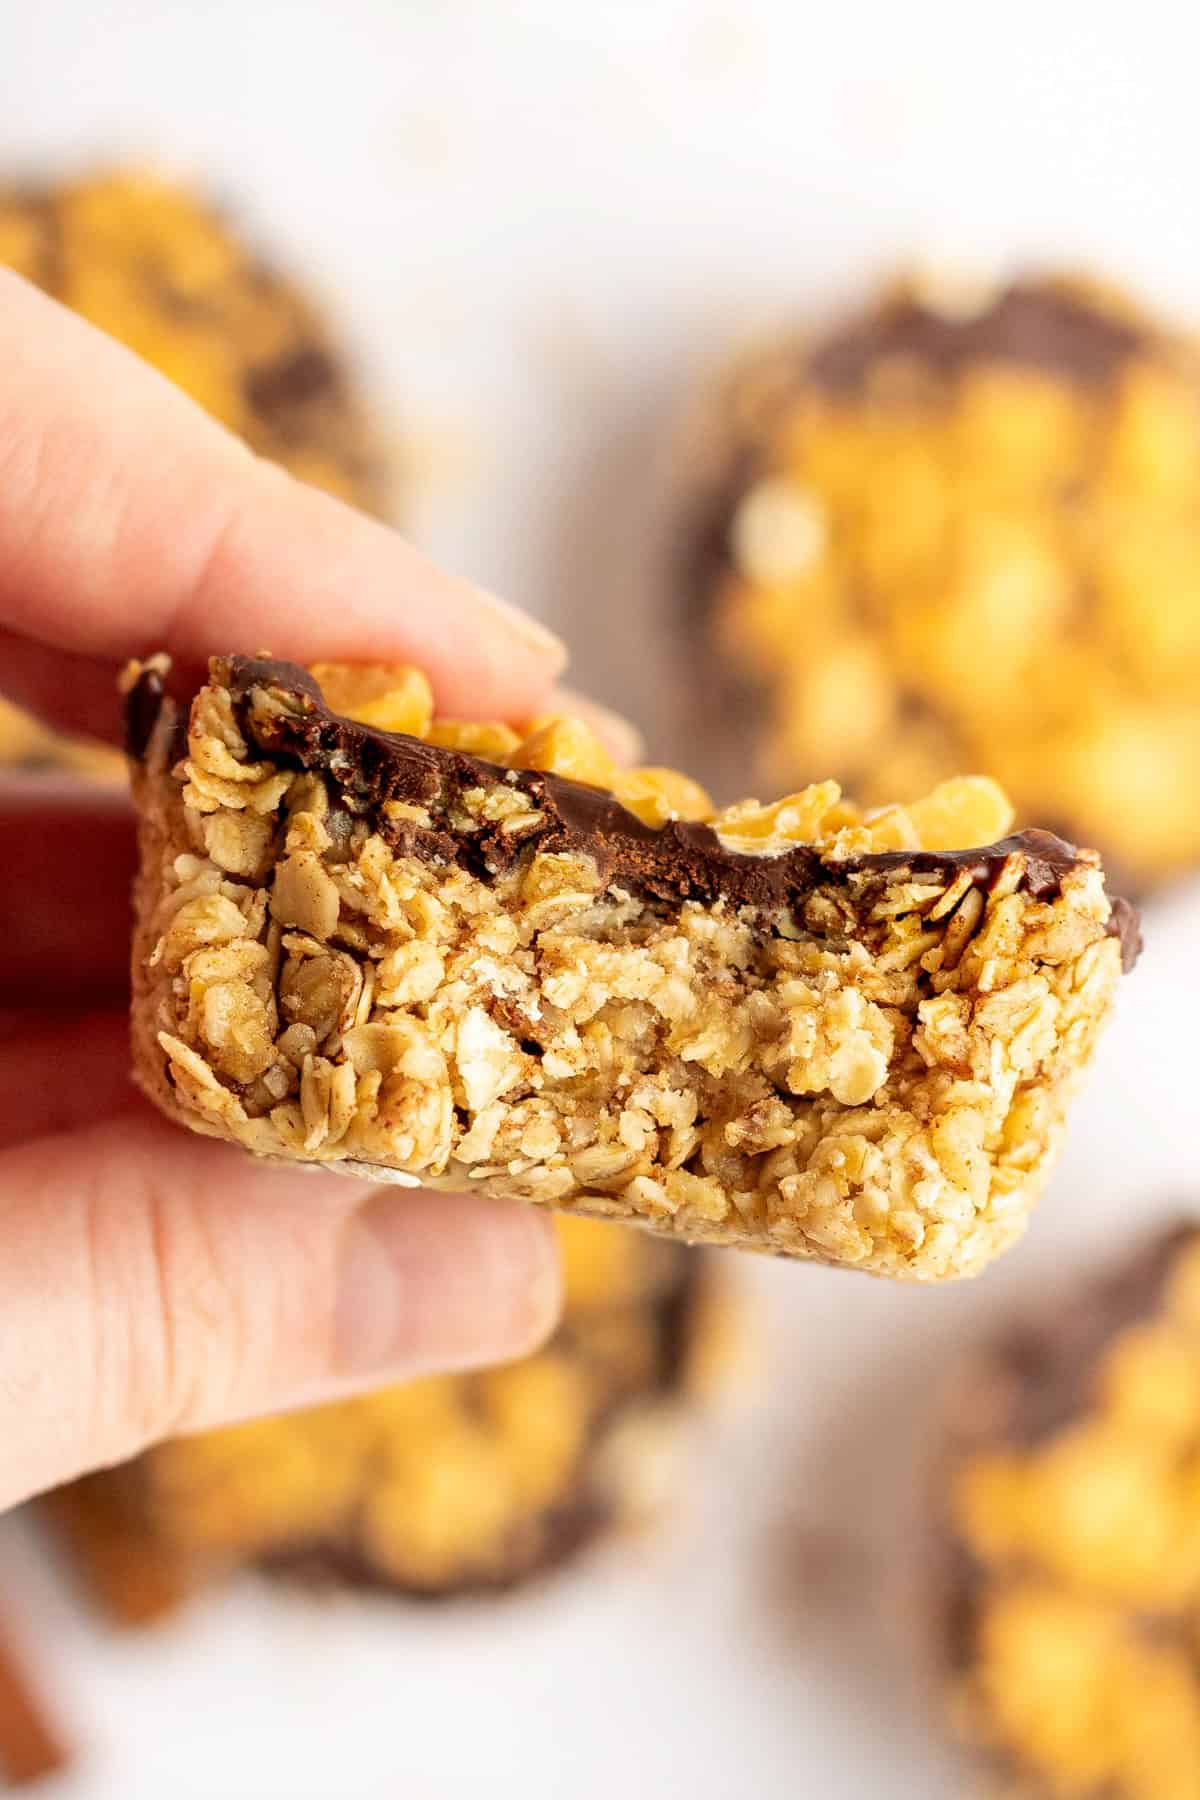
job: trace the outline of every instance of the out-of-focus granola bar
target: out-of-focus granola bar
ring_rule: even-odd
[[[50,1499],[51,1519],[103,1610],[123,1624],[144,1622],[163,1609],[145,1602],[175,1596],[232,1565],[255,1561],[277,1572],[330,1576],[431,1597],[510,1586],[572,1559],[599,1536],[647,1517],[671,1497],[689,1404],[701,1395],[710,1367],[721,1363],[724,1301],[704,1254],[583,1219],[558,1220],[566,1267],[565,1320],[550,1345],[534,1356],[493,1370],[431,1378],[305,1412],[251,1423],[159,1446],[128,1466],[85,1479]]]
[[[0,696],[0,769],[11,768],[25,772],[65,770],[108,784],[123,782],[126,777],[125,761],[116,747],[85,739],[68,738],[42,725],[37,719]]]
[[[948,1426],[938,1484],[940,1643],[954,1722],[992,1762],[1007,1792],[1038,1800],[1185,1800],[1200,1792],[1200,1667],[1196,1631],[1200,1592],[1200,1232],[1190,1224],[1171,1229],[1127,1257],[1107,1277],[1065,1298],[1058,1290],[1043,1312],[962,1369]]]
[[[988,780],[951,781],[915,805],[863,815],[829,782],[765,808],[751,802],[715,814],[697,786],[669,770],[616,771],[583,725],[554,719],[525,728],[433,721],[428,685],[415,672],[322,670],[336,713],[311,675],[293,665],[232,656],[213,660],[207,683],[182,706],[168,695],[162,659],[129,671],[127,707],[142,839],[133,971],[136,1079],[171,1118],[257,1153],[634,1220],[679,1238],[745,1246],[926,1280],[973,1272],[1018,1236],[1061,1134],[1065,1111],[1138,935],[1130,909],[1109,899],[1097,857],[1041,831],[1004,838],[1011,812]]]
[[[770,781],[798,782],[831,772],[869,801],[923,789],[966,766],[996,777],[1015,801],[1019,822],[1043,822],[1100,848],[1142,889],[1200,862],[1200,610],[1200,362],[1194,345],[1138,311],[1124,295],[1083,280],[1024,280],[1004,289],[921,278],[898,283],[860,316],[766,350],[735,371],[693,434],[701,497],[689,530],[685,579],[690,620],[700,619],[732,692],[755,696],[756,717],[743,723]]]

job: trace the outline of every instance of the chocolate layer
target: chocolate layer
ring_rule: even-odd
[[[941,377],[952,377],[970,363],[1000,361],[1038,369],[1084,386],[1100,386],[1112,381],[1130,359],[1147,349],[1147,332],[1051,284],[1029,282],[1013,284],[982,312],[965,318],[951,317],[906,296],[875,309],[820,342],[807,359],[808,377],[829,392],[852,392],[862,387],[874,366],[883,360],[904,357]]]
[[[349,813],[369,818],[385,839],[404,853],[460,864],[485,880],[502,872],[532,848],[549,853],[575,852],[593,858],[603,881],[665,906],[718,901],[764,910],[797,909],[819,889],[845,884],[851,876],[882,884],[904,874],[939,876],[950,883],[965,871],[982,890],[992,887],[1014,852],[1024,857],[1021,887],[1038,901],[1056,897],[1064,877],[1081,863],[1077,848],[1048,832],[1029,829],[982,848],[959,851],[889,851],[829,862],[810,844],[770,856],[731,851],[709,825],[679,820],[650,827],[603,789],[544,772],[507,769],[455,750],[359,724],[329,710],[314,679],[298,665],[264,658],[231,657],[217,663],[217,678],[228,683],[241,729],[252,744],[275,760],[324,773]],[[507,833],[497,822],[462,831],[389,816],[389,803],[426,809],[435,820],[457,810],[465,793],[498,786],[521,792],[537,821]],[[144,757],[162,699],[162,677],[147,669],[126,699],[127,739],[131,755]],[[1115,901],[1108,931],[1121,941],[1124,965],[1131,968],[1141,948],[1136,912],[1123,901]],[[256,703],[256,695],[274,693],[286,702],[284,711]]]
[[[124,747],[127,755],[135,762],[145,759],[156,726],[163,709],[166,687],[163,671],[153,663],[142,668],[136,681],[125,696],[123,715]]]

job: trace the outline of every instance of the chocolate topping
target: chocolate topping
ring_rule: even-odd
[[[1117,938],[1120,943],[1123,969],[1128,972],[1133,968],[1139,959],[1144,946],[1139,913],[1136,906],[1128,899],[1119,895],[1110,897],[1111,910],[1106,930],[1109,936]]]
[[[383,837],[404,852],[462,865],[485,880],[508,868],[533,845],[547,853],[582,853],[594,859],[603,881],[668,906],[725,899],[732,905],[774,911],[797,908],[818,889],[861,877],[881,883],[898,874],[939,876],[951,882],[965,871],[980,888],[992,887],[1014,852],[1024,857],[1021,887],[1037,900],[1052,899],[1081,858],[1074,846],[1048,832],[1029,829],[982,848],[958,851],[891,851],[825,861],[814,846],[803,844],[781,854],[753,855],[728,849],[709,825],[679,820],[651,827],[621,805],[611,793],[555,774],[507,769],[472,756],[354,722],[329,710],[314,679],[297,664],[234,656],[218,664],[218,675],[228,683],[241,729],[270,757],[328,775],[349,812],[371,817]],[[469,791],[500,786],[519,791],[538,820],[523,829],[505,832],[497,822],[460,832],[437,822]],[[127,698],[130,754],[144,756],[153,724],[149,714],[161,695],[161,679],[148,669]],[[1115,903],[1108,931],[1120,939],[1125,967],[1131,967],[1140,947],[1136,915],[1125,903]],[[390,813],[389,803],[427,809],[436,821],[427,827]],[[272,693],[287,702],[283,709],[260,703]]]
[[[1032,282],[1012,285],[984,312],[964,319],[946,316],[909,297],[892,300],[830,336],[813,351],[806,366],[812,379],[832,393],[860,389],[879,360],[903,356],[946,378],[975,361],[1001,361],[1032,367],[1090,387],[1108,383],[1148,342],[1145,331],[1053,285]]]
[[[149,749],[150,741],[162,709],[165,692],[165,681],[161,667],[151,664],[142,668],[135,683],[126,696],[124,708],[124,745],[127,755],[135,761],[143,761]]]

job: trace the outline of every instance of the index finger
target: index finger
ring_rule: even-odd
[[[140,360],[7,271],[0,275],[0,570],[0,634],[15,634],[45,648],[46,658],[22,656],[25,681],[49,680],[55,650],[113,663],[163,646],[187,665],[218,651],[266,649],[302,662],[324,659],[412,661],[430,676],[440,710],[514,716],[537,707],[566,658],[560,642],[534,622],[466,581],[437,569],[394,532],[261,461]]]

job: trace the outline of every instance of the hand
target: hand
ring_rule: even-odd
[[[533,1349],[553,1326],[559,1302],[558,1264],[551,1226],[538,1212],[472,1196],[369,1187],[337,1177],[273,1169],[165,1123],[130,1088],[124,1011],[134,836],[127,801],[47,780],[0,781],[0,1398],[0,1508],[89,1468],[129,1457],[152,1440],[410,1375],[512,1357]],[[564,658],[560,643],[524,616],[427,564],[395,534],[261,463],[143,364],[3,271],[0,278],[0,687],[52,723],[77,732],[117,736],[116,674],[125,657],[163,647],[189,668],[216,650],[265,648],[286,658],[411,661],[427,670],[444,713],[509,717],[542,709]]]

